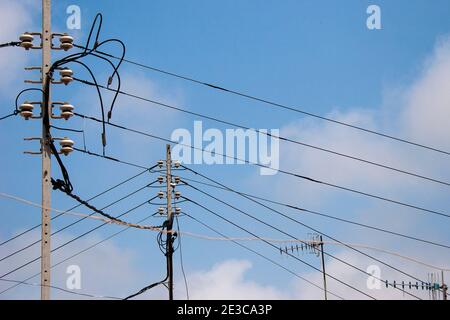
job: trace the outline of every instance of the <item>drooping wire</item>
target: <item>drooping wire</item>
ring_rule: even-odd
[[[131,177],[126,179],[111,187],[95,195],[88,199],[88,201],[94,200],[95,199],[131,181],[149,171],[151,171],[151,168],[148,168],[143,171]],[[0,243],[0,247],[36,229],[40,227],[41,225],[42,224],[38,224],[34,226],[8,239]],[[52,217],[51,220],[57,219],[58,218],[66,213],[76,209],[77,208],[81,206],[81,204],[78,204],[62,213]]]
[[[103,223],[94,228],[93,228],[74,238],[62,244],[57,247],[52,249],[51,252],[52,253],[83,237],[106,225],[110,225],[109,224],[108,222],[103,222]],[[41,256],[38,257],[27,262],[2,275],[1,274],[0,279],[12,274],[21,269],[41,259]],[[147,201],[145,201],[114,218],[113,220],[118,221],[123,221],[118,218],[120,218],[126,215],[131,212],[136,210],[141,207],[147,204]],[[5,290],[1,292],[0,293],[1,294],[7,291],[5,291]]]
[[[120,230],[101,240],[91,245],[86,248],[79,251],[62,260],[57,263],[52,265],[50,269],[52,269],[77,256],[84,253],[97,246],[124,232],[132,228],[129,226],[125,228]],[[22,283],[30,280],[40,275],[40,272],[37,273],[31,276],[17,284],[8,288],[0,293],[1,294],[8,291],[13,289]],[[152,216],[147,216],[147,217],[136,222],[138,224],[139,224],[145,221],[151,217]]]
[[[124,200],[129,198],[134,195],[145,189],[150,185],[148,184],[147,184],[142,187],[141,187],[114,201],[106,206],[105,206],[100,210],[104,210]],[[92,212],[90,215],[86,216],[74,221],[59,229],[51,233],[51,237],[79,223],[83,221],[89,217],[93,216],[95,212]],[[0,257],[0,262],[1,262],[37,244],[41,242],[41,239],[39,239],[29,244],[1,258]],[[60,214],[65,214],[73,210],[67,210]]]

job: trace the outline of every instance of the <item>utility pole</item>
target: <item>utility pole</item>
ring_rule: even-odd
[[[445,284],[444,279],[444,272],[442,269],[441,274],[441,286],[443,294],[443,300],[447,300],[447,296],[448,286]]]
[[[173,300],[173,237],[172,233],[173,221],[174,217],[173,216],[171,200],[172,200],[172,183],[171,168],[172,164],[171,157],[171,149],[169,143],[166,147],[166,185],[167,212],[167,243],[166,254],[167,264],[168,280],[169,300]]]
[[[324,295],[325,300],[329,300],[327,298],[327,289],[326,278],[325,263],[323,245],[324,247],[323,239],[321,235],[320,238],[320,242],[321,260],[323,277]]]
[[[41,234],[41,300],[50,300],[50,289],[51,279],[50,275],[51,259],[50,255],[51,249],[51,244],[50,240],[51,232],[51,228],[50,224],[51,218],[51,192],[52,188],[51,183],[51,155],[50,142],[47,135],[51,112],[50,92],[46,92],[47,85],[46,81],[52,81],[46,76],[50,68],[52,47],[51,43],[52,39],[51,28],[51,0],[42,0],[42,64],[41,75],[44,94],[42,102],[42,115],[46,113],[49,115],[47,123],[43,115],[41,148],[42,154],[42,213],[41,217],[42,221]],[[50,88],[50,82],[47,87]]]

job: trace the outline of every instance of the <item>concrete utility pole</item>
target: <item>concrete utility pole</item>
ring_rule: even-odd
[[[325,263],[323,245],[324,247],[323,239],[321,235],[320,237],[320,241],[321,259],[322,269],[323,277],[324,293],[324,297],[326,301],[327,299],[327,289],[326,278]]]
[[[173,300],[173,237],[172,233],[173,221],[173,216],[171,200],[172,200],[172,185],[171,166],[172,166],[170,145],[168,144],[166,147],[166,186],[167,195],[166,193],[167,205],[167,243],[166,256],[167,262],[168,280],[169,300]]]
[[[50,300],[50,289],[51,279],[50,275],[51,259],[50,255],[51,249],[51,244],[50,240],[51,232],[51,228],[50,224],[51,218],[51,192],[52,188],[51,183],[51,150],[47,135],[49,123],[44,120],[45,117],[42,117],[43,121],[42,126],[42,138],[41,142],[42,160],[42,216],[41,239],[41,300]],[[44,92],[46,91],[47,81],[46,75],[50,68],[51,58],[51,42],[52,38],[51,33],[51,0],[42,0],[42,64],[41,75]],[[42,114],[47,113],[50,120],[51,111],[50,92],[46,92],[48,96],[48,104],[46,104],[46,98],[44,93],[42,105]]]

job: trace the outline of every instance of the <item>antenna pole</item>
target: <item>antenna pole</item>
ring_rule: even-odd
[[[327,289],[326,278],[325,263],[323,246],[324,246],[322,235],[320,237],[320,242],[321,260],[323,277],[324,295],[325,300],[329,300],[327,298]]]

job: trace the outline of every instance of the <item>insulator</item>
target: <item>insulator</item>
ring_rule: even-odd
[[[158,213],[161,215],[163,215],[165,212],[165,208],[163,207],[159,207],[158,209]]]
[[[73,71],[70,69],[66,68],[59,71],[60,75],[60,81],[66,85],[73,81]]]
[[[179,199],[181,195],[180,191],[177,191],[174,193],[175,199]]]
[[[32,47],[33,47],[33,43],[32,43],[34,39],[33,35],[32,35],[28,33],[24,33],[19,37],[20,43],[21,41],[20,46],[28,50]]]
[[[179,184],[181,180],[179,176],[175,176],[174,178],[174,182],[177,184]]]
[[[165,198],[164,197],[164,192],[163,191],[159,191],[157,194],[157,196],[161,199]]]
[[[74,108],[73,105],[70,104],[66,102],[60,106],[60,110],[61,112],[60,116],[66,120],[67,120],[74,115],[73,112]]]
[[[158,176],[157,180],[161,185],[164,181],[164,177],[162,176]]]
[[[60,43],[60,48],[66,51],[72,48],[73,46],[73,37],[72,37],[65,33],[64,35],[60,36],[59,41],[60,39],[61,45]]]
[[[163,160],[159,160],[157,163],[157,164],[161,169],[164,163]]]
[[[176,187],[176,183],[172,183],[174,182],[170,183],[171,187],[174,188]]]
[[[181,212],[181,208],[180,207],[176,207],[175,210],[175,214],[180,214]]]
[[[60,139],[61,150],[60,148],[61,153],[67,156],[69,153],[73,152],[73,149],[74,141],[71,140],[65,137],[61,141]]]
[[[20,115],[26,120],[33,116],[33,111],[34,107],[33,105],[26,102],[22,104],[21,104],[19,109],[20,111]]]
[[[181,167],[179,166],[181,165],[180,161],[177,160],[173,162],[175,168]]]

